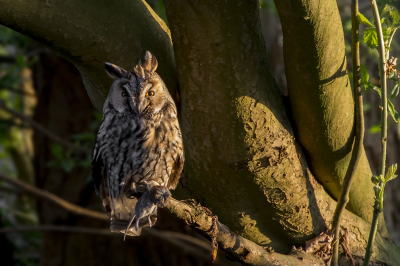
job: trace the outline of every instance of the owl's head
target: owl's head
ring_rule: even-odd
[[[139,116],[145,118],[149,118],[167,108],[172,103],[172,99],[163,81],[155,71],[157,69],[158,63],[156,57],[147,50],[145,55],[134,68],[134,71],[130,72],[112,63],[105,63],[105,70],[108,75],[115,80],[112,85],[102,111],[104,112],[108,109],[112,109],[123,115],[128,115]]]

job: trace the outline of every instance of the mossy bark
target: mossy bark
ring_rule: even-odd
[[[150,50],[157,58],[159,62],[158,72],[173,94],[177,87],[177,79],[171,41],[168,28],[165,24],[143,0],[132,1],[128,0],[116,1],[111,4],[106,0],[90,0],[86,1],[74,0],[48,0],[44,1],[34,0],[0,0],[0,23],[25,35],[45,45],[58,55],[72,62],[79,70],[91,100],[97,109],[101,111],[112,81],[104,72],[104,63],[110,61],[128,70],[132,70],[146,50]]]
[[[342,182],[349,164],[354,137],[354,103],[352,91],[347,73],[344,40],[342,25],[336,2],[335,0],[319,1],[315,0],[299,1],[280,0],[275,2],[281,20],[284,39],[284,52],[285,68],[292,112],[295,123],[295,131],[299,141],[304,149],[311,169],[317,179],[333,198],[337,199],[340,194]],[[350,192],[347,208],[367,221],[372,221],[372,207],[374,203],[373,183],[369,180],[372,175],[368,161],[363,150],[357,170]],[[381,232],[386,234],[382,215]]]

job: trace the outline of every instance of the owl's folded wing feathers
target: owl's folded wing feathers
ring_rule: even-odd
[[[184,163],[184,153],[183,149],[180,149],[178,153],[177,159],[175,161],[172,169],[171,174],[168,181],[168,186],[167,184],[168,189],[175,189],[178,183],[183,169]]]

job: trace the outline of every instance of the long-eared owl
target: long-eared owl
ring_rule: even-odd
[[[114,232],[124,232],[130,235],[139,235],[143,226],[151,225],[155,222],[157,207],[165,206],[170,194],[168,189],[174,189],[177,185],[184,165],[184,154],[181,133],[177,117],[177,110],[174,102],[161,78],[155,71],[158,65],[156,58],[148,50],[143,59],[134,67],[134,71],[130,72],[110,63],[105,63],[106,73],[114,80],[103,108],[103,119],[97,135],[92,155],[92,175],[95,186],[96,193],[100,195],[110,221],[110,229]],[[129,227],[136,216],[136,223],[134,228]]]

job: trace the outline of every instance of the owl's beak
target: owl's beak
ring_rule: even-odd
[[[139,114],[142,114],[148,106],[146,101],[141,101],[138,106]]]

